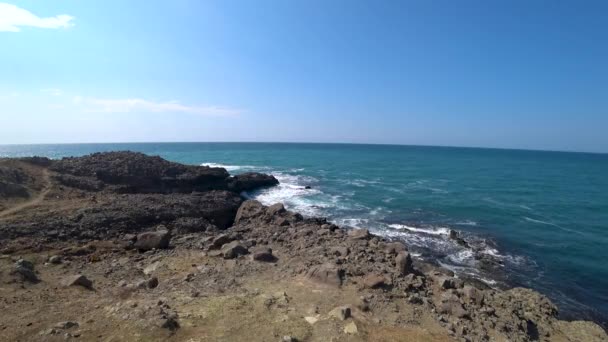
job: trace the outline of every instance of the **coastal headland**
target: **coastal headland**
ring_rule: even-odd
[[[373,235],[364,229],[348,229],[334,225],[323,218],[304,217],[278,203],[270,206],[242,197],[243,192],[279,184],[273,176],[253,172],[232,176],[224,168],[183,165],[135,152],[112,152],[55,160],[39,157],[0,160],[0,341],[164,341],[608,341],[605,330],[591,321],[560,321],[557,307],[542,294],[526,288],[500,290],[457,276],[449,270],[414,259],[404,243]]]

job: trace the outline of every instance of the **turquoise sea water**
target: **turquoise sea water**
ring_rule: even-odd
[[[311,216],[325,216],[342,225],[368,228],[377,233],[405,240],[419,258],[433,260],[462,274],[474,276],[493,286],[520,285],[534,288],[552,298],[566,318],[592,319],[606,326],[608,314],[608,154],[596,154],[460,148],[372,145],[248,143],[151,143],[143,144],[16,145],[0,147],[0,157],[39,155],[55,158],[113,150],[135,150],[183,163],[225,166],[231,173],[254,171],[273,173],[281,182],[280,186],[248,195],[268,204],[281,201],[289,208]],[[490,254],[504,263],[498,272],[480,272],[475,254]],[[463,248],[448,238],[449,229],[459,230],[470,243],[471,248]],[[312,189],[303,189],[308,184]]]

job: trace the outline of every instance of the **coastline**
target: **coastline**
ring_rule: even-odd
[[[542,295],[527,289],[493,290],[455,277],[449,270],[413,260],[407,246],[371,234],[365,230],[345,230],[320,218],[305,218],[278,205],[266,207],[255,201],[245,201],[239,194],[243,191],[276,185],[275,178],[253,173],[231,178],[225,169],[183,166],[157,158],[126,153],[120,154],[103,153],[87,157],[52,161],[41,158],[2,161],[9,167],[20,168],[31,179],[21,184],[29,195],[45,192],[43,201],[0,218],[0,225],[3,274],[11,274],[10,285],[22,284],[31,292],[54,281],[59,272],[41,256],[56,252],[71,263],[62,265],[71,271],[91,269],[93,284],[103,283],[106,294],[123,291],[126,286],[117,286],[119,277],[128,284],[142,275],[137,273],[129,275],[129,262],[118,262],[125,258],[143,265],[143,278],[149,280],[156,276],[161,297],[173,292],[192,292],[192,282],[201,281],[201,288],[211,278],[220,286],[209,293],[210,298],[221,297],[227,289],[237,292],[245,290],[257,301],[257,295],[238,281],[239,277],[258,284],[263,279],[290,284],[302,283],[316,291],[327,291],[338,296],[342,290],[356,295],[348,304],[351,318],[338,319],[340,336],[365,338],[378,327],[422,327],[449,339],[488,340],[563,340],[600,341],[606,338],[605,330],[590,322],[568,323],[557,319],[557,308]],[[185,314],[165,308],[160,327],[177,338],[193,328]],[[165,231],[171,231],[170,249],[160,248],[140,254],[136,245],[145,231]],[[144,269],[158,262],[160,267],[165,257],[179,260],[180,256],[198,265],[186,275],[166,270],[158,277],[153,270],[147,274]],[[314,339],[316,328],[305,317],[335,316],[327,312],[297,312],[295,320],[286,309],[289,323],[293,319],[302,335],[297,340]],[[31,285],[15,265],[22,256],[33,257],[42,281]],[[283,298],[268,299],[281,311],[289,306],[289,296],[295,296],[287,291]],[[145,293],[138,287],[128,289],[128,295],[149,300],[153,293]],[[355,323],[357,334],[344,333],[341,322]],[[184,327],[174,329],[163,327],[169,321],[181,322]],[[17,197],[14,203],[5,203],[5,210],[29,199]],[[16,287],[8,291],[17,297],[24,294]],[[176,308],[187,304],[183,299],[174,299]],[[16,309],[17,302],[4,304],[5,309]],[[52,175],[47,183],[41,176],[46,171]],[[119,269],[105,275],[104,267]],[[398,305],[397,313],[389,314],[393,305]],[[13,332],[13,327],[6,324],[4,329]],[[373,317],[381,317],[385,321],[376,322]]]

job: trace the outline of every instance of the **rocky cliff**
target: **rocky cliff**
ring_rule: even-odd
[[[42,158],[19,160],[0,160],[0,180],[16,191],[0,192],[5,207],[0,209],[0,309],[0,336],[4,340],[98,340],[311,341],[607,341],[605,330],[592,322],[566,322],[558,319],[558,308],[538,292],[522,288],[500,291],[464,281],[449,271],[414,259],[405,244],[370,234],[367,230],[345,230],[320,218],[305,218],[276,204],[269,207],[241,197],[241,191],[278,184],[273,176],[251,173],[232,177],[224,169],[183,165],[133,152],[114,152],[53,161]]]

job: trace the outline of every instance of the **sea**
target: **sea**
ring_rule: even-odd
[[[79,156],[102,151],[133,150],[187,164],[224,167],[232,174],[254,171],[274,174],[281,185],[243,195],[269,205],[278,202],[306,216],[319,216],[345,227],[366,228],[375,233],[405,242],[415,257],[436,263],[452,270],[459,276],[476,278],[490,286],[498,288],[517,286],[530,287],[546,295],[559,306],[561,318],[593,320],[606,328],[608,320],[608,154],[601,154],[494,149],[387,145],[271,143],[131,143],[121,144],[0,145],[0,157],[45,156],[52,158]],[[489,271],[479,268],[479,256],[484,254],[499,261],[499,267]],[[466,247],[449,237],[451,229],[467,241]]]

